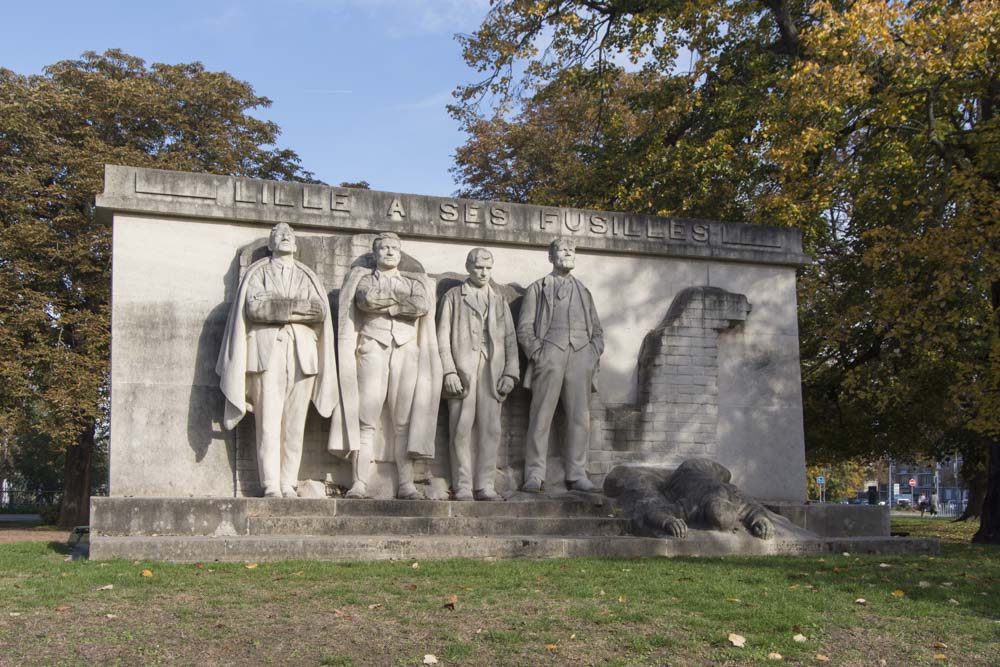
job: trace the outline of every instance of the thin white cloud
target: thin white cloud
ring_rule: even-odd
[[[434,109],[443,111],[446,105],[454,101],[450,90],[439,92],[414,101],[400,104],[395,107],[398,111],[410,111]]]

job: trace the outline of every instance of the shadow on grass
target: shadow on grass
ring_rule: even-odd
[[[49,550],[56,553],[60,555],[69,555],[71,552],[71,548],[64,542],[54,541],[50,541],[46,544]]]

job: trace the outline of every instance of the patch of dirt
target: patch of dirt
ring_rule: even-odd
[[[58,530],[39,529],[28,527],[23,524],[0,524],[0,544],[29,541],[30,542],[59,542],[66,543],[71,531],[63,530]]]

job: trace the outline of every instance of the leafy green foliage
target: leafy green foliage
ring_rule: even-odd
[[[801,273],[799,291],[807,447],[815,464],[850,457],[931,455],[978,446],[1000,434],[1000,320],[990,290],[1000,290],[1000,197],[997,190],[1000,157],[999,5],[989,1],[885,3],[878,0],[800,2],[793,0],[667,3],[654,0],[504,0],[494,3],[480,30],[463,40],[466,60],[486,74],[482,81],[458,89],[453,113],[470,133],[454,171],[468,194],[553,204],[615,208],[645,213],[688,215],[799,227],[816,262]],[[625,72],[610,61],[631,58],[636,72]]]
[[[248,84],[222,72],[209,72],[199,63],[147,66],[142,60],[113,49],[101,55],[92,52],[48,66],[42,75],[25,76],[0,68],[0,388],[0,440],[30,434],[51,443],[57,452],[76,442],[91,441],[106,402],[110,332],[111,231],[108,222],[93,216],[94,195],[102,190],[103,165],[109,163],[265,178],[310,180],[312,175],[301,170],[294,152],[273,147],[279,127],[249,114],[271,104]]]

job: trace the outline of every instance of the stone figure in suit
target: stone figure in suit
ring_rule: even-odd
[[[271,255],[250,265],[243,277],[229,314],[216,369],[226,400],[224,426],[232,430],[248,411],[255,415],[258,470],[265,497],[295,497],[306,418],[310,401],[321,415],[329,417],[338,400],[332,320],[326,293],[314,271],[293,258],[297,248],[295,234],[289,225],[279,222],[271,231],[268,244]]]
[[[385,434],[392,448],[398,476],[396,498],[415,499],[422,497],[413,482],[413,459],[433,457],[435,428],[441,388],[441,368],[434,325],[435,292],[426,273],[404,272],[398,269],[402,257],[401,242],[395,233],[381,233],[374,239],[372,251],[377,268],[356,267],[347,275],[341,292],[338,319],[338,339],[341,409],[335,412],[330,435],[329,452],[352,458],[353,484],[346,496],[350,498],[368,498],[374,452],[375,437],[381,423],[383,410],[387,410],[392,432]]]
[[[467,255],[466,266],[469,276],[463,284],[448,291],[442,300],[437,329],[438,347],[441,357],[445,396],[448,400],[451,450],[452,484],[456,500],[498,500],[494,480],[501,428],[501,407],[519,377],[516,331],[506,299],[490,286],[494,260],[492,253],[483,248],[475,248]]]
[[[517,338],[529,361],[523,384],[533,392],[530,407],[523,491],[535,493],[540,491],[545,479],[547,453],[551,423],[557,406],[561,401],[566,417],[565,478],[570,490],[592,491],[594,487],[586,475],[590,430],[590,394],[594,389],[599,360],[604,348],[603,333],[592,296],[585,286],[570,273],[575,266],[575,245],[570,239],[557,239],[549,245],[549,259],[553,267],[552,272],[529,286],[523,298],[517,330]]]

